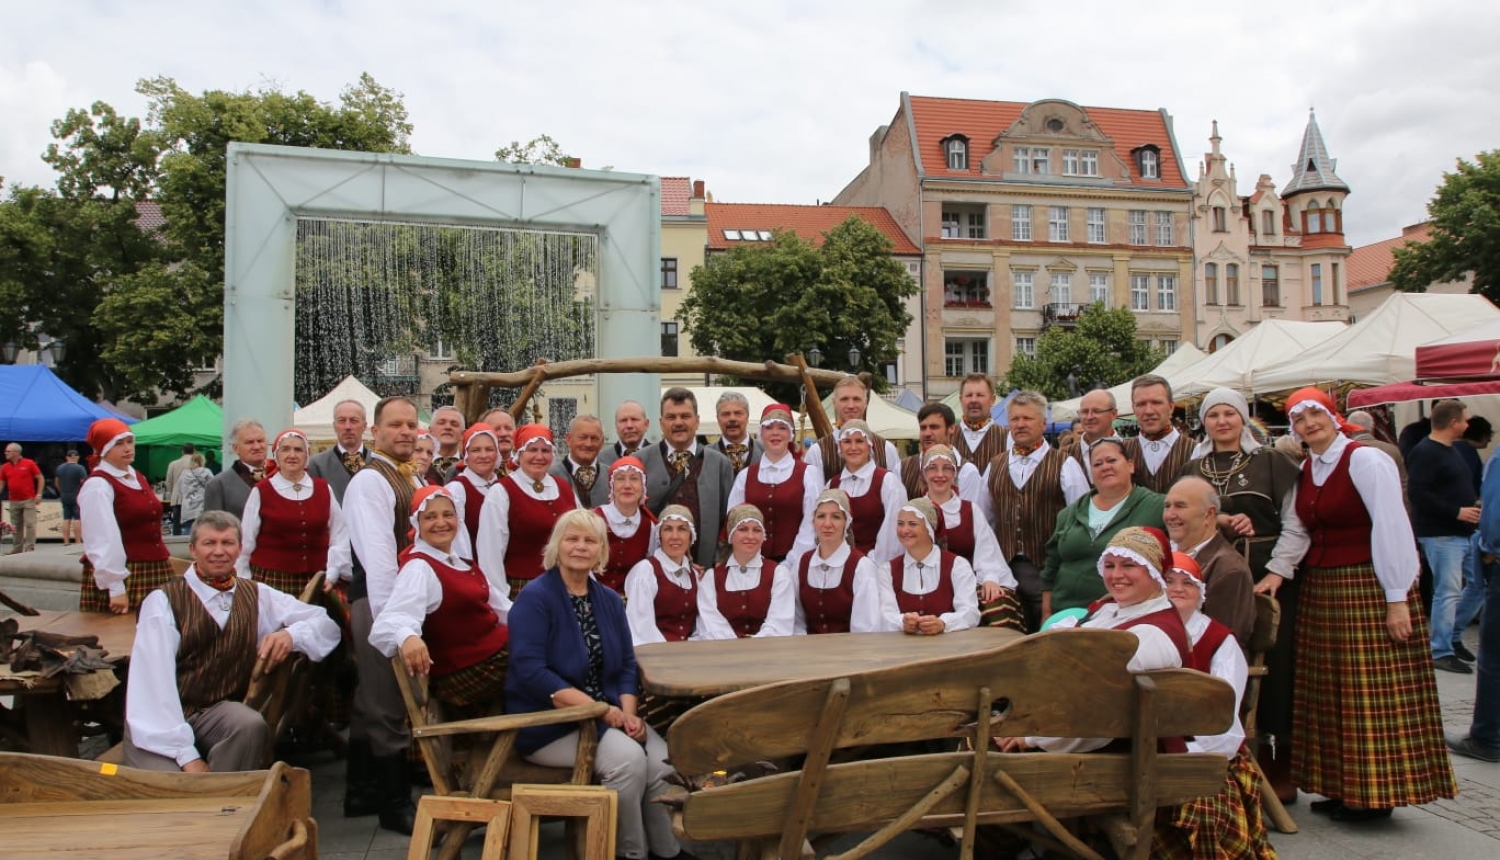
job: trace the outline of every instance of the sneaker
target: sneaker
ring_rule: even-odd
[[[1472,674],[1474,669],[1464,662],[1455,655],[1449,655],[1444,657],[1435,659],[1433,664],[1435,669],[1460,674]]]
[[[1492,763],[1500,762],[1500,749],[1476,741],[1471,737],[1467,736],[1460,739],[1446,738],[1447,745],[1451,752],[1464,757]]]
[[[1452,643],[1452,648],[1454,655],[1464,662],[1471,663],[1476,662],[1476,657],[1462,642],[1456,641]]]

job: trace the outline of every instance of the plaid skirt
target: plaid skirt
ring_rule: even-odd
[[[127,562],[128,575],[124,581],[131,611],[138,612],[141,602],[153,591],[178,577],[168,558],[158,561]],[[83,556],[83,575],[80,585],[79,611],[109,613],[109,591],[95,587],[92,564]]]
[[[533,580],[527,579],[520,579],[507,576],[506,579],[510,589],[509,599],[514,601],[525,586]]]
[[[1229,763],[1225,786],[1216,796],[1200,798],[1179,806],[1159,808],[1150,857],[1174,860],[1274,860],[1278,856],[1268,840],[1260,797],[1258,781],[1247,745],[1243,746]]]
[[[1405,644],[1393,642],[1386,631],[1386,599],[1371,565],[1303,569],[1296,632],[1296,676],[1292,773],[1299,787],[1358,807],[1382,809],[1455,797],[1455,780],[1445,742],[1429,644],[1428,625],[1415,584],[1407,595],[1412,631]]]
[[[503,697],[508,661],[508,649],[502,649],[481,662],[446,675],[432,677],[430,689],[431,693],[446,704],[462,708],[501,702]]]
[[[1001,627],[1011,629],[1021,633],[1026,633],[1024,617],[1021,606],[1013,590],[1002,587],[1000,596],[992,602],[987,603],[980,599],[980,616],[979,627]]]
[[[271,570],[251,563],[249,567],[253,581],[264,584],[288,595],[298,598],[314,574],[291,573]]]

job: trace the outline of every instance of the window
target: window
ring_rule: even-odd
[[[435,341],[429,352],[429,358],[436,360],[452,360],[454,357],[453,346],[440,338]]]
[[[1225,268],[1226,272],[1226,304],[1233,306],[1239,306],[1241,302],[1239,288],[1239,266],[1235,264],[1227,264]]]
[[[957,137],[949,140],[946,147],[948,169],[955,171],[967,171],[968,154],[967,141]]]
[[[1015,353],[1019,355],[1035,356],[1036,350],[1036,337],[1017,337],[1015,341]]]
[[[942,238],[957,238],[980,239],[986,238],[985,217],[985,206],[976,206],[951,205],[943,207],[942,216]]]
[[[1023,174],[1030,172],[1030,148],[1026,147],[1015,147],[1013,153],[1013,172]]]
[[[1071,288],[1072,284],[1072,273],[1059,273],[1053,272],[1051,276],[1051,302],[1057,305],[1072,306]],[[1071,311],[1071,306],[1066,309]]]
[[[1214,263],[1206,263],[1204,269],[1205,291],[1205,301],[1207,305],[1219,305],[1218,294],[1218,265]]]
[[[547,400],[549,426],[556,439],[564,439],[573,420],[578,414],[578,398],[549,396]]]
[[[1159,343],[1160,348],[1165,355],[1169,356],[1176,352],[1179,345],[1179,341],[1175,339],[1161,339]]]
[[[921,283],[921,261],[910,260],[905,263],[908,273],[914,282]]]
[[[1309,202],[1306,212],[1304,214],[1305,232],[1309,234],[1313,234],[1321,232],[1321,220],[1320,216],[1321,212],[1320,206],[1316,200]]]
[[[1212,226],[1213,232],[1227,232],[1227,208],[1219,205],[1211,208]]]
[[[1028,205],[1012,205],[1012,225],[1013,241],[1030,241],[1032,237],[1032,207]]]
[[[1034,292],[1033,273],[1028,271],[1013,272],[1013,307],[1017,309],[1031,309],[1035,307],[1034,300]]]
[[[660,324],[661,332],[661,357],[674,357],[679,355],[678,332],[678,323],[674,321],[665,321]]]
[[[1331,304],[1337,305],[1340,304],[1340,263],[1331,263],[1331,269],[1330,290]]]
[[[985,226],[985,216],[983,211],[967,212],[967,226],[966,237],[973,239],[982,239],[986,237]]]
[[[1015,147],[1013,157],[1013,172],[1022,174],[1031,173],[1041,175],[1050,174],[1050,149],[1043,147]]]
[[[1079,150],[1073,149],[1065,149],[1062,151],[1063,165],[1063,174],[1069,176],[1080,174],[1080,155]]]
[[[1143,275],[1131,274],[1130,279],[1130,298],[1132,311],[1150,311],[1149,300],[1150,275]]]
[[[1098,155],[1096,151],[1090,150],[1083,150],[1080,154],[1080,174],[1086,176],[1098,176]]]
[[[1280,300],[1278,270],[1276,266],[1266,264],[1262,271],[1262,304],[1266,307],[1280,307]]]
[[[1175,275],[1157,275],[1157,310],[1162,311],[1176,311],[1176,283],[1177,279]]]
[[[1053,206],[1049,208],[1049,241],[1056,242],[1069,242],[1068,219],[1069,207]]]
[[[988,272],[981,270],[973,271],[945,270],[943,274],[944,288],[944,307],[990,307],[990,290],[988,284]]]
[[[1110,304],[1110,296],[1109,277],[1108,273],[1097,272],[1089,274],[1090,303],[1103,303],[1107,308]]]
[[[1049,149],[1045,148],[1037,148],[1035,147],[1031,149],[1031,172],[1040,175],[1045,175],[1050,173],[1049,160]]]
[[[941,238],[949,239],[952,238],[960,238],[961,234],[961,220],[958,213],[946,209],[942,214],[941,230],[940,234]]]
[[[945,343],[945,375],[952,377],[960,377],[972,372],[989,373],[989,341],[985,339],[948,339]]]
[[[900,357],[904,355],[905,347],[905,339],[897,339],[896,344],[896,358],[880,363],[881,371],[888,383],[894,386],[900,384],[899,371]]]
[[[1087,228],[1087,242],[1092,243],[1102,243],[1106,242],[1105,219],[1105,210],[1101,208],[1088,208],[1086,220]]]
[[[661,258],[661,289],[678,289],[678,262],[676,258]]]
[[[1143,210],[1131,210],[1129,214],[1130,238],[1130,245],[1148,245],[1148,213]]]
[[[1311,264],[1310,270],[1311,276],[1311,285],[1312,301],[1313,305],[1323,305],[1322,269],[1321,264]]]
[[[1268,236],[1275,236],[1276,219],[1274,210],[1267,209],[1262,211],[1262,234]]]
[[[740,235],[740,231],[736,229],[732,230],[726,228],[723,232],[724,238],[728,241],[739,241],[741,237]]]
[[[1138,167],[1141,178],[1146,179],[1156,179],[1160,177],[1159,166],[1159,155],[1154,149],[1141,149],[1138,154]]]
[[[1160,246],[1169,246],[1173,244],[1173,235],[1172,212],[1155,212],[1155,245]]]

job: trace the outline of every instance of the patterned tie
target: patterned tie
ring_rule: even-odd
[[[692,452],[686,451],[676,451],[669,455],[674,474],[681,475],[687,470],[688,464],[692,457]]]
[[[595,483],[597,475],[597,467],[591,464],[578,467],[575,472],[575,478],[581,488],[586,492],[591,491]]]
[[[1029,446],[1025,446],[1017,445],[1013,447],[1012,451],[1014,455],[1023,459],[1028,457],[1041,447],[1039,443]]]
[[[748,451],[748,445],[742,444],[729,444],[724,446],[724,451],[731,460],[733,467],[736,472],[740,471],[744,466]]]
[[[356,451],[347,452],[342,455],[342,462],[347,472],[352,475],[361,469],[364,464],[364,458],[362,450],[354,450]]]
[[[620,443],[621,451],[622,452],[621,456],[631,456],[635,454],[639,451],[640,447],[639,445],[627,445],[623,443]]]
[[[458,456],[440,456],[436,457],[433,464],[439,475],[446,475],[448,472],[458,460]]]
[[[255,467],[250,469],[251,478],[256,482],[266,479],[266,470],[264,466],[260,467]]]
[[[421,486],[424,482],[424,478],[419,472],[416,462],[410,459],[403,461],[399,460],[392,454],[377,449],[377,452],[392,462],[401,476],[405,478],[415,486]]]
[[[977,421],[966,418],[964,419],[964,423],[969,430],[976,432],[982,429],[988,424],[990,419],[988,417],[977,420]]]
[[[515,466],[511,461],[502,459],[497,466],[495,473],[497,479],[505,477],[511,474],[515,471]]]

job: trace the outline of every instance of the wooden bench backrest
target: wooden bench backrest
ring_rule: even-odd
[[[979,654],[932,660],[847,676],[849,692],[832,748],[963,736],[963,726],[976,721],[977,691],[986,686],[1003,718],[994,722],[993,735],[1125,738],[1132,734],[1137,695],[1133,677],[1125,668],[1139,641],[1128,632],[1104,630],[1063,630],[1040,633]],[[673,724],[668,737],[671,763],[681,773],[706,773],[756,761],[806,753],[812,746],[817,723],[838,677],[776,684],[725,695],[693,708]],[[1234,711],[1234,690],[1225,682],[1190,669],[1150,673],[1158,686],[1156,705],[1158,737],[1217,734],[1229,729]]]

